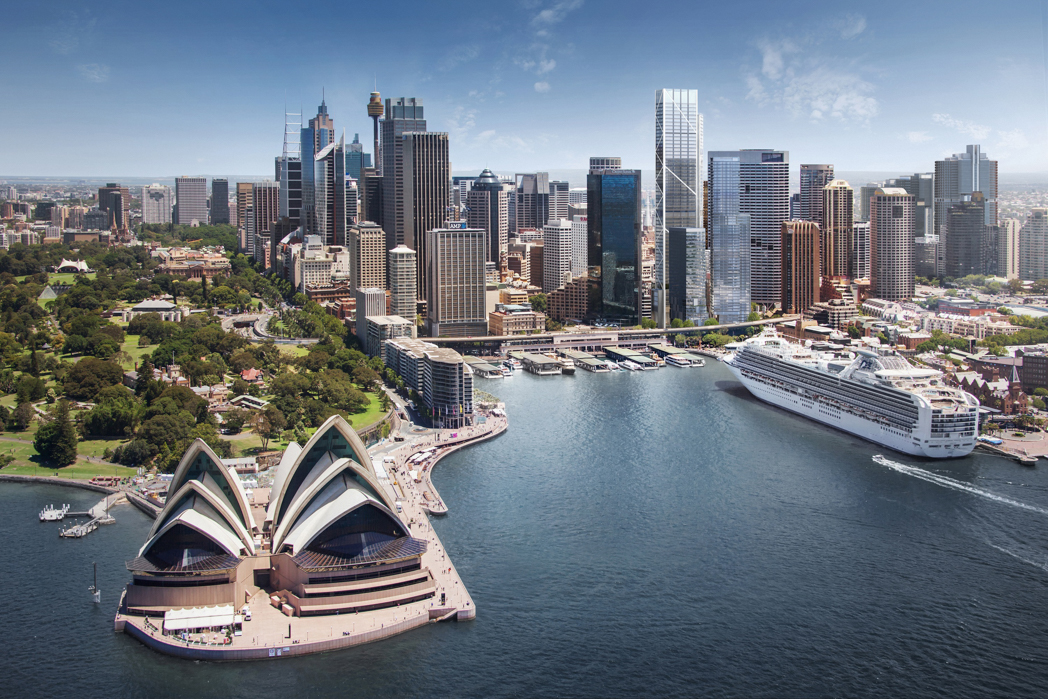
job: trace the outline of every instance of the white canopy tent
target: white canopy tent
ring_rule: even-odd
[[[173,632],[197,629],[218,628],[232,626],[235,622],[235,611],[233,605],[220,605],[222,606],[188,608],[166,611],[164,617],[164,631]]]

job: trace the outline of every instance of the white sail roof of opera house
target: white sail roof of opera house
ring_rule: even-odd
[[[399,532],[396,536],[407,536],[408,529],[393,512],[395,506],[378,482],[376,473],[362,441],[344,418],[337,415],[328,419],[300,450],[297,444],[291,446],[282,459],[275,477],[267,516],[273,533],[271,550],[275,553],[289,550],[297,554],[310,545],[321,533],[344,517],[362,508],[372,508],[366,515],[385,532]]]
[[[168,495],[165,506],[153,524],[146,542],[138,556],[145,556],[164,539],[164,535],[180,524],[204,536],[232,556],[253,555],[255,551],[253,532],[256,528],[247,501],[246,494],[235,471],[224,465],[220,459],[203,440],[197,438],[186,452],[175,471],[168,488]]]

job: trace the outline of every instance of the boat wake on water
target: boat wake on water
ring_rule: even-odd
[[[901,473],[913,476],[922,480],[955,490],[967,492],[988,499],[1039,514],[1048,515],[1048,509],[1025,503],[973,486],[967,483],[922,469],[893,461],[881,455],[874,455],[873,459],[876,463]]]

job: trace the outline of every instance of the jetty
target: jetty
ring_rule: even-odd
[[[127,499],[124,492],[109,494],[87,512],[65,512],[64,517],[87,517],[88,521],[81,523],[75,523],[59,532],[59,536],[63,538],[82,538],[95,530],[102,525],[115,523],[115,519],[109,514],[109,509],[114,505]]]

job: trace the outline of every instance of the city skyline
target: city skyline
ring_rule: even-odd
[[[258,56],[251,74],[236,72],[236,61],[279,34],[294,44],[305,32],[264,13],[245,15],[234,8],[211,8],[208,23],[189,23],[193,7],[175,15],[139,6],[132,12],[97,13],[67,4],[12,8],[11,31],[0,52],[18,70],[6,76],[9,89],[22,97],[0,107],[8,122],[23,125],[27,137],[6,147],[3,176],[55,176],[266,175],[279,149],[285,108],[308,115],[322,96],[348,141],[358,132],[369,147],[366,102],[376,83],[383,97],[416,96],[425,100],[430,131],[448,131],[454,171],[584,169],[592,153],[620,152],[625,166],[650,170],[655,139],[649,95],[666,84],[697,87],[710,149],[770,148],[792,151],[796,162],[833,162],[838,171],[875,170],[924,171],[931,162],[958,151],[957,143],[982,142],[1010,172],[1042,172],[1045,147],[1041,7],[1029,1],[1002,7],[979,26],[981,43],[994,49],[985,61],[968,61],[970,47],[953,40],[975,8],[937,3],[911,8],[908,22],[822,3],[801,9],[764,3],[743,7],[677,6],[673,27],[660,22],[671,5],[661,2],[639,15],[625,2],[528,1],[502,8],[460,10],[411,4],[404,11],[413,20],[398,24],[398,57],[342,57],[332,46],[330,68],[318,71],[302,56]],[[380,42],[392,39],[376,8],[335,6],[324,11],[335,22],[353,20]],[[954,86],[961,81],[986,83],[1008,98],[1010,109],[1000,110],[994,100],[964,100]],[[549,120],[550,110],[569,113],[584,106],[602,118]],[[40,110],[57,93],[81,108]],[[216,64],[228,66],[228,80],[205,80]],[[691,41],[696,26],[717,28],[700,42]],[[127,147],[114,149],[105,132],[120,132]],[[934,59],[935,74],[912,70],[913,64]],[[59,152],[55,132],[80,145]],[[658,31],[662,50],[651,51],[645,38]],[[32,65],[18,59],[33,54]]]

